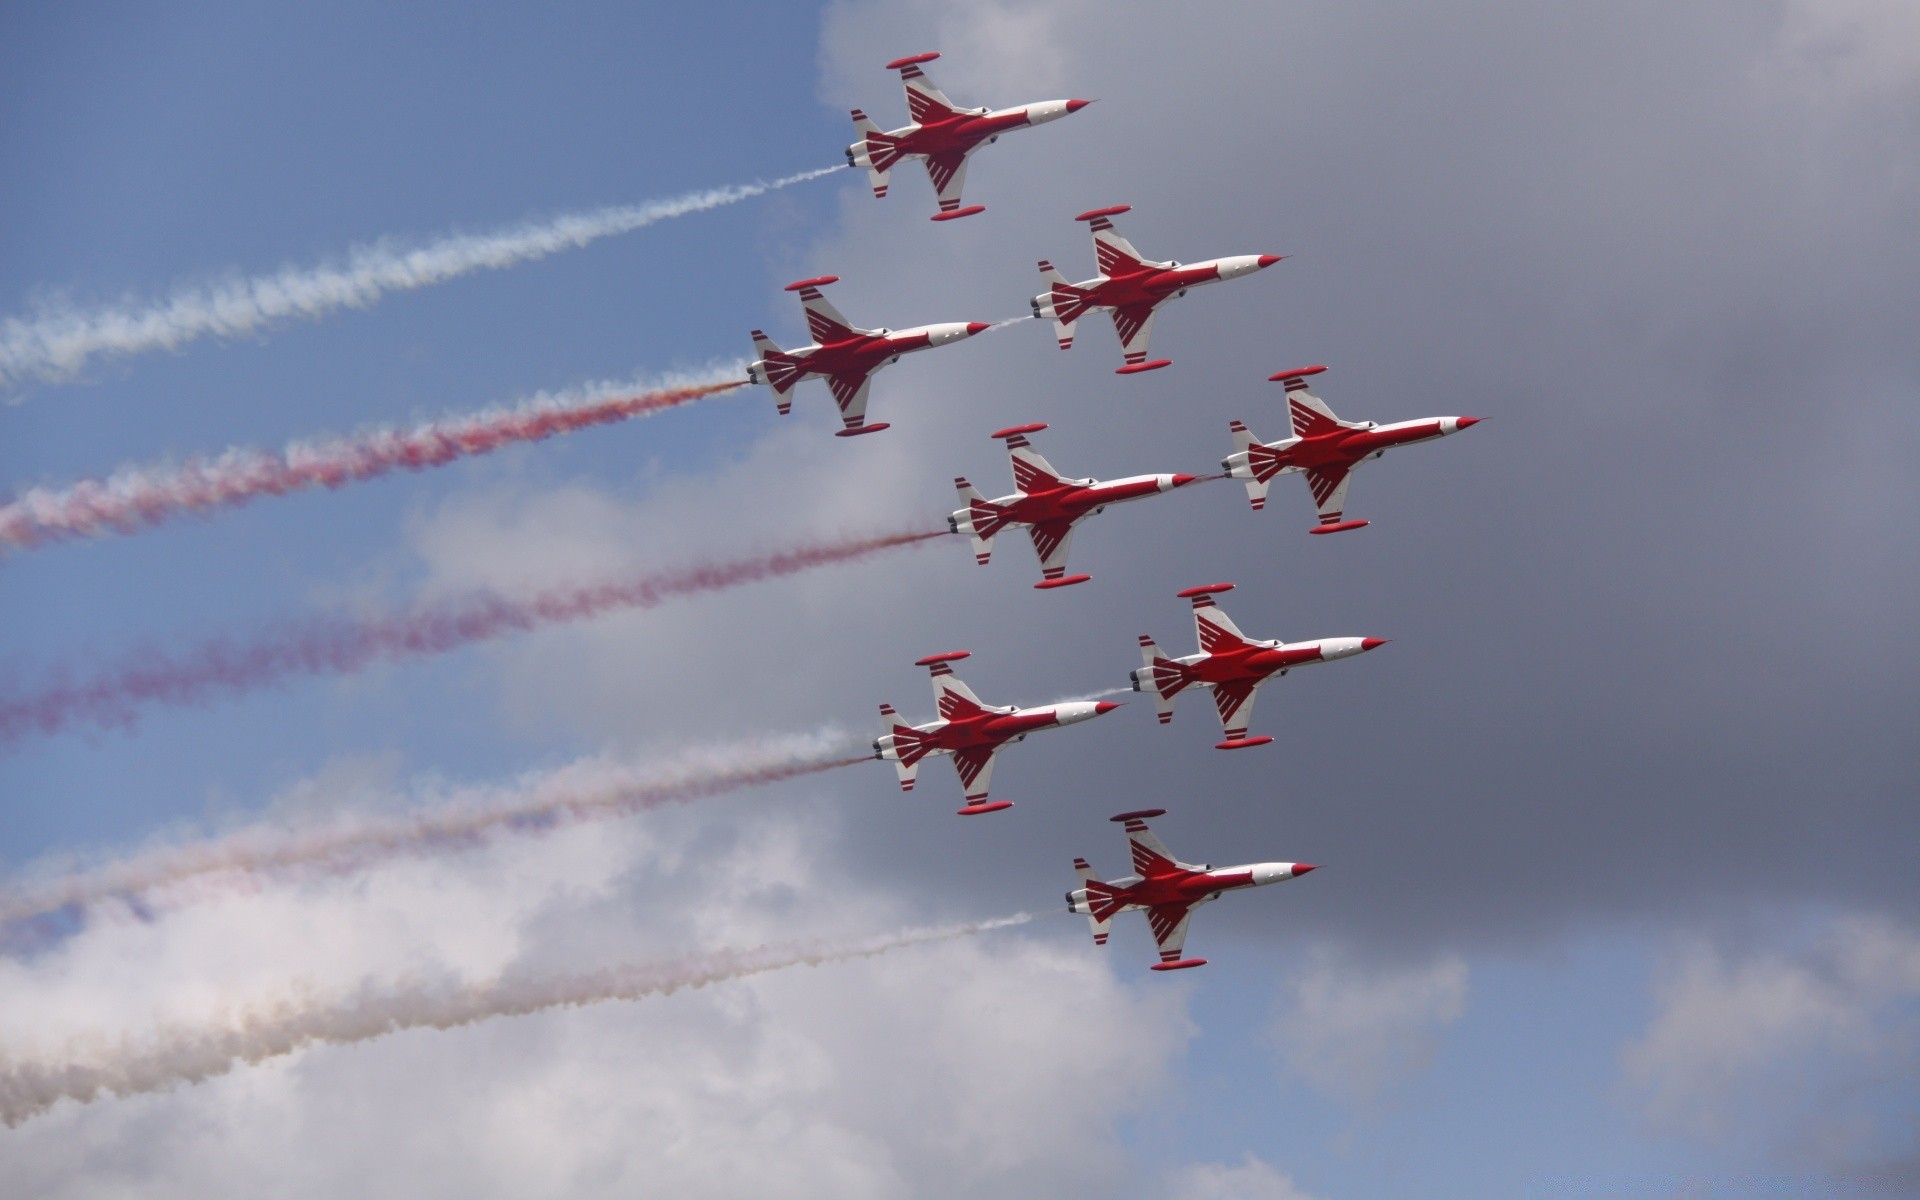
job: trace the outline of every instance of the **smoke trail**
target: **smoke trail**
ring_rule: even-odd
[[[821,941],[718,952],[676,960],[622,964],[594,971],[540,978],[506,978],[468,987],[402,986],[386,992],[367,990],[333,1003],[294,998],[273,1007],[240,1013],[227,1026],[215,1028],[162,1027],[144,1046],[125,1042],[102,1062],[62,1064],[0,1062],[0,1120],[11,1128],[66,1099],[87,1103],[106,1095],[125,1097],[196,1083],[315,1045],[345,1045],[373,1040],[397,1031],[422,1028],[448,1030],[495,1017],[526,1015],[553,1008],[650,997],[802,965],[810,966],[875,956],[903,947],[970,936],[1031,921],[1036,914],[1022,913],[996,919],[914,929],[852,941]]]
[[[94,356],[126,356],[179,346],[208,335],[233,337],[255,333],[283,317],[317,319],[345,307],[369,307],[388,292],[417,289],[479,270],[504,268],[680,216],[724,206],[838,171],[830,166],[774,180],[687,193],[671,198],[568,215],[477,235],[453,235],[410,249],[391,239],[350,249],[345,264],[283,269],[275,274],[186,287],[159,301],[133,299],[91,311],[45,306],[31,317],[0,320],[0,392],[33,378],[57,382],[74,377]]]
[[[609,612],[651,608],[672,599],[718,591],[835,564],[855,561],[887,549],[922,543],[948,534],[938,530],[899,533],[810,545],[732,562],[642,575],[621,581],[556,588],[521,600],[485,593],[386,617],[313,619],[285,626],[245,643],[216,639],[175,657],[156,652],[135,656],[83,683],[53,683],[34,692],[0,699],[0,746],[10,745],[33,732],[52,734],[80,721],[106,727],[130,727],[141,704],[197,704],[218,695],[243,693],[290,677],[353,673],[377,662],[396,662],[438,654],[510,634],[595,617]]]
[[[233,448],[210,460],[192,460],[181,466],[128,466],[101,481],[88,480],[61,490],[33,488],[0,509],[0,553],[71,539],[131,533],[186,515],[245,505],[257,498],[374,479],[399,470],[419,470],[494,451],[509,444],[540,440],[594,426],[643,417],[745,386],[743,365],[733,364],[693,377],[647,386],[632,381],[598,383],[558,393],[541,393],[518,405],[428,422],[410,429],[379,428],[343,438],[292,443],[279,452]]]
[[[551,771],[527,774],[508,786],[461,789],[410,812],[397,814],[350,814],[304,828],[258,825],[195,843],[153,848],[114,863],[36,881],[15,881],[0,893],[0,924],[114,897],[136,896],[204,877],[231,872],[257,873],[313,865],[341,869],[400,855],[469,844],[491,833],[543,830],[559,824],[615,817],[866,763],[871,756],[845,754],[859,739],[835,727],[814,732],[690,750],[663,764],[642,765],[589,758]]]

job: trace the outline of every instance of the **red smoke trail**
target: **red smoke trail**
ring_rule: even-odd
[[[102,481],[87,480],[62,490],[33,488],[0,509],[0,552],[32,548],[54,541],[132,533],[185,515],[241,506],[259,497],[323,487],[331,489],[395,472],[440,466],[507,446],[649,415],[746,386],[738,370],[728,369],[719,380],[643,390],[637,383],[604,383],[554,395],[542,394],[518,406],[430,422],[408,430],[381,428],[338,439],[291,444],[277,452],[233,448],[210,460],[192,460],[181,466],[129,466]]]
[[[672,599],[718,591],[864,558],[883,550],[912,545],[948,535],[942,530],[900,533],[808,546],[733,562],[639,576],[624,581],[553,589],[522,600],[484,594],[417,609],[394,617],[320,618],[293,624],[245,643],[219,638],[176,657],[157,652],[138,656],[85,682],[52,684],[32,693],[0,699],[0,745],[13,743],[32,732],[56,733],[76,723],[128,727],[141,704],[195,704],[222,694],[238,694],[295,676],[353,673],[377,662],[395,662],[443,653],[513,633],[582,620],[615,611],[651,608]]]

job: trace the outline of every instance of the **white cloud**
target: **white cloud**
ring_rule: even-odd
[[[1289,983],[1271,1033],[1286,1066],[1322,1092],[1355,1109],[1370,1110],[1382,1104],[1396,1087],[1429,1069],[1445,1030],[1463,1016],[1469,988],[1469,967],[1460,957],[1447,956],[1416,967],[1365,967],[1332,951],[1320,950]]]
[[[1174,1200],[1314,1200],[1313,1196],[1299,1188],[1290,1176],[1249,1153],[1240,1165],[1235,1166],[1219,1163],[1198,1164],[1181,1169],[1171,1175],[1169,1196]]]
[[[1887,1127],[1882,1106],[1890,1094],[1912,1100],[1912,1079],[1920,1061],[1920,934],[1885,920],[1854,916],[1836,920],[1813,941],[1796,949],[1754,948],[1733,951],[1700,939],[1677,951],[1654,984],[1655,1011],[1644,1032],[1622,1051],[1623,1076],[1654,1128],[1715,1143],[1761,1148],[1767,1154],[1824,1167],[1849,1167],[1877,1161],[1912,1135],[1910,1120]]]
[[[1782,64],[1837,96],[1855,98],[1877,94],[1909,92],[1920,85],[1920,7],[1907,0],[1790,0],[1784,12],[1777,43]]]

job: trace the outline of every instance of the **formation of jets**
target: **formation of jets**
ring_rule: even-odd
[[[997,534],[1018,529],[1029,537],[1041,567],[1036,589],[1055,591],[1091,578],[1066,572],[1074,528],[1114,504],[1156,496],[1211,479],[1241,480],[1255,510],[1263,509],[1273,479],[1288,473],[1303,474],[1318,514],[1314,535],[1359,529],[1369,522],[1345,516],[1346,497],[1353,470],[1393,449],[1445,437],[1478,423],[1474,416],[1431,417],[1385,424],[1341,420],[1312,390],[1308,380],[1326,369],[1317,365],[1282,371],[1269,378],[1284,385],[1290,436],[1263,443],[1242,420],[1230,423],[1235,446],[1216,474],[1156,473],[1106,480],[1065,476],[1029,440],[1049,426],[1035,422],[994,431],[1010,457],[1015,492],[989,500],[964,475],[953,479],[960,505],[947,519],[951,533],[969,538],[977,563],[988,564]],[[1149,635],[1138,638],[1142,665],[1130,674],[1131,689],[1151,697],[1159,724],[1171,722],[1176,698],[1188,690],[1210,693],[1223,731],[1222,751],[1258,747],[1275,739],[1248,733],[1258,687],[1299,667],[1351,658],[1385,644],[1381,637],[1332,637],[1293,642],[1250,638],[1224,613],[1217,598],[1235,585],[1216,582],[1177,593],[1192,604],[1196,653],[1169,658]],[[1098,273],[1075,284],[1048,261],[1038,263],[1046,288],[1028,301],[1032,317],[1051,322],[1059,349],[1071,349],[1080,318],[1106,312],[1113,322],[1124,360],[1115,373],[1133,375],[1168,367],[1171,359],[1150,357],[1150,339],[1157,310],[1196,287],[1253,274],[1282,261],[1283,255],[1245,254],[1187,263],[1146,259],[1116,228],[1113,219],[1131,210],[1123,204],[1085,211]],[[1120,707],[1097,696],[1028,707],[987,705],[953,673],[966,651],[919,658],[931,677],[937,717],[911,725],[889,704],[879,705],[884,731],[872,743],[873,757],[894,763],[902,790],[914,791],[921,763],[932,757],[951,758],[964,796],[963,817],[1007,810],[1013,802],[991,797],[990,784],[998,753],[1034,732],[1084,722]],[[936,222],[984,212],[961,195],[971,154],[1006,133],[1057,120],[1088,106],[1086,99],[1049,100],[1001,109],[957,107],[922,69],[940,55],[926,52],[887,63],[903,82],[910,124],[884,131],[860,109],[851,110],[857,139],[844,150],[849,167],[866,170],[875,197],[887,196],[892,168],[912,159],[924,165],[937,198]],[[1073,860],[1080,885],[1067,893],[1068,910],[1089,917],[1096,944],[1107,944],[1113,917],[1130,910],[1143,912],[1159,950],[1158,972],[1200,966],[1206,959],[1185,957],[1185,939],[1193,908],[1222,894],[1298,878],[1316,869],[1306,863],[1266,862],[1219,868],[1175,860],[1145,823],[1164,809],[1122,813],[1134,874],[1108,881],[1098,879],[1085,859]],[[789,352],[755,329],[749,381],[772,388],[779,413],[790,413],[793,388],[808,377],[822,378],[839,407],[842,438],[889,428],[865,421],[872,376],[905,354],[966,340],[996,326],[980,322],[929,324],[901,330],[854,327],[821,292],[837,278],[824,276],[787,285],[800,299],[811,342]]]

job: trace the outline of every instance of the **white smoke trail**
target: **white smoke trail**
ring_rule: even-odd
[[[913,929],[851,941],[819,941],[718,952],[669,961],[629,963],[573,974],[531,978],[503,978],[467,987],[415,985],[380,991],[368,989],[331,1001],[298,996],[271,1007],[240,1012],[220,1027],[163,1027],[141,1042],[127,1039],[98,1061],[71,1063],[13,1062],[0,1057],[0,1121],[11,1128],[67,1099],[86,1104],[107,1095],[126,1097],[196,1083],[311,1046],[354,1044],[404,1030],[424,1028],[448,1030],[491,1018],[530,1014],[553,1008],[643,998],[798,966],[823,964],[874,956],[909,946],[969,936],[1032,921],[1037,914],[1021,913],[995,919]]]
[[[261,823],[206,841],[153,847],[122,860],[38,880],[16,881],[0,892],[0,923],[112,898],[141,895],[200,878],[235,872],[256,873],[313,865],[339,869],[404,854],[471,845],[478,838],[506,830],[531,831],[566,822],[613,817],[866,762],[867,755],[847,755],[861,739],[831,725],[811,733],[690,749],[665,762],[638,764],[592,758],[523,777],[506,786],[456,789],[404,814],[345,814],[325,823],[293,828]]]
[[[248,336],[283,318],[318,319],[344,307],[368,308],[388,292],[418,289],[479,270],[504,268],[680,216],[717,208],[841,170],[832,166],[765,181],[692,192],[669,198],[566,215],[482,234],[451,235],[412,249],[390,239],[349,249],[345,264],[285,268],[274,274],[185,287],[158,301],[133,298],[91,311],[46,304],[30,316],[0,319],[0,393],[33,378],[55,382],[75,377],[92,358],[174,349],[204,336]]]

